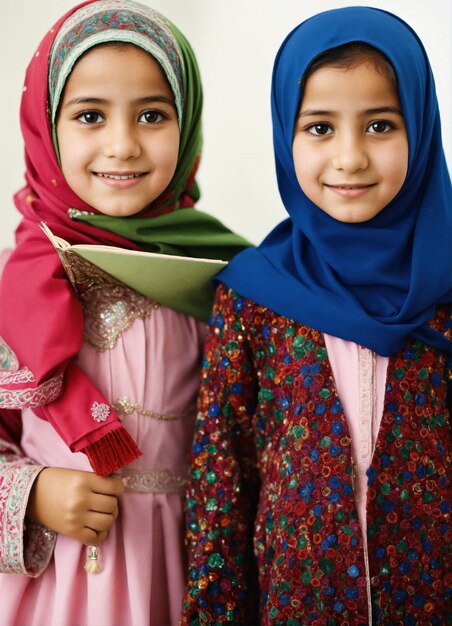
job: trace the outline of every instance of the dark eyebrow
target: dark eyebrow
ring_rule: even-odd
[[[384,107],[379,107],[370,109],[365,111],[366,113],[371,114],[391,113],[396,114],[402,116],[402,110],[395,106],[386,106]]]
[[[364,114],[377,115],[379,114],[390,113],[396,114],[402,116],[402,111],[398,107],[392,106],[385,106],[383,107],[379,107],[373,108],[363,111]],[[300,112],[299,117],[322,116],[334,115],[335,111],[321,110],[316,110],[308,109]]]
[[[105,105],[109,103],[109,101],[105,99],[89,96],[84,97],[76,97],[72,99],[66,103],[65,107],[82,104],[89,105]],[[169,98],[160,94],[155,96],[146,96],[142,98],[137,99],[132,103],[139,105],[159,103],[166,104],[174,108],[175,108],[174,102]]]

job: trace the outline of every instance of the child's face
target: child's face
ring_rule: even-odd
[[[107,46],[93,49],[84,55],[76,65],[66,84],[57,120],[57,136],[63,173],[68,184],[81,199],[102,213],[111,216],[129,216],[140,212],[163,192],[173,177],[177,164],[180,135],[173,94],[159,64],[148,54],[133,45],[122,47]]]
[[[318,69],[307,80],[295,128],[293,144],[293,156],[297,178],[301,188],[311,201],[336,220],[349,223],[365,222],[378,214],[396,195],[403,185],[408,167],[408,141],[398,96],[390,80],[369,62],[364,62],[358,66],[348,69],[325,67]]]

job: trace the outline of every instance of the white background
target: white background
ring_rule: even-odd
[[[304,19],[322,10],[366,3],[352,0],[277,0],[141,0],[166,15],[182,30],[192,44],[198,59],[204,86],[204,148],[198,180],[201,186],[202,198],[198,206],[222,219],[227,225],[257,244],[286,214],[278,195],[274,170],[269,99],[272,66],[277,49],[288,32]],[[0,249],[12,245],[19,216],[13,205],[12,194],[23,185],[23,146],[19,126],[19,105],[25,69],[42,36],[61,15],[74,4],[74,0],[13,0],[2,6],[2,32],[0,40],[0,76],[2,88],[0,120],[1,127],[0,174]],[[451,47],[452,2],[448,0],[373,0],[370,4],[397,14],[414,28],[426,47],[435,75],[442,119],[444,143],[450,170],[452,161],[451,134]]]

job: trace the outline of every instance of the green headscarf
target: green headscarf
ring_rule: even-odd
[[[153,56],[161,65],[174,95],[180,131],[180,143],[178,163],[174,176],[164,193],[139,215],[119,218],[72,209],[68,213],[73,220],[83,222],[116,234],[139,245],[144,250],[184,256],[230,259],[237,253],[250,245],[248,241],[232,232],[217,219],[193,207],[200,195],[195,175],[201,153],[202,139],[201,119],[203,95],[199,70],[193,50],[183,34],[165,17],[151,8],[131,0],[97,0],[82,7],[67,20],[55,39],[49,62],[49,88],[52,125],[55,137],[55,122],[59,102],[67,79],[76,61],[89,49],[96,45],[111,42],[125,42],[138,46]]]

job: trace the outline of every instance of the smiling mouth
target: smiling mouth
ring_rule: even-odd
[[[336,185],[326,184],[326,186],[335,189],[352,190],[363,189],[368,188],[374,186],[374,184],[338,184]]]
[[[347,201],[351,201],[362,197],[366,195],[368,191],[374,188],[376,184],[375,183],[367,184],[349,184],[346,183],[342,184],[333,185],[325,184],[325,187],[338,197],[340,197]]]
[[[115,180],[129,180],[142,177],[146,175],[146,172],[134,173],[123,174],[109,173],[94,172],[95,175],[99,177]]]

